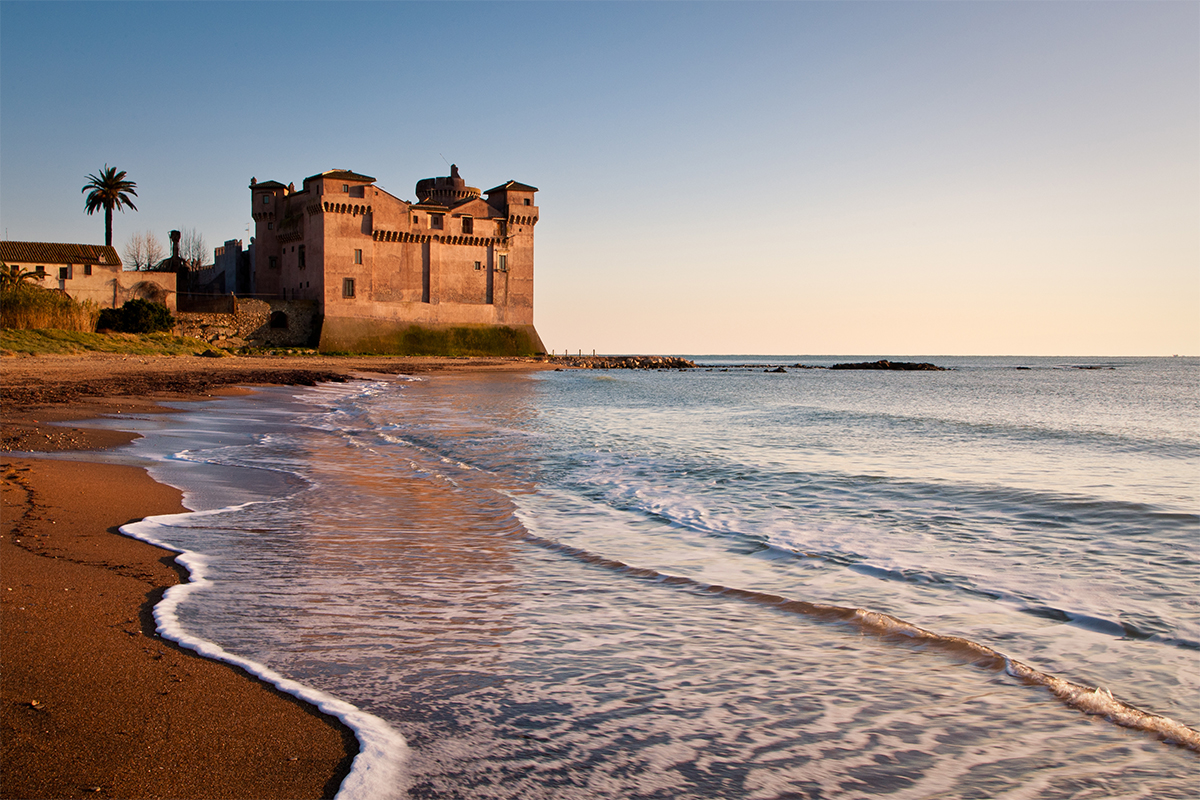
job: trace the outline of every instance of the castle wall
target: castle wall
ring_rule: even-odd
[[[448,189],[440,183],[430,197],[453,190],[453,208],[431,200],[410,204],[373,185],[373,179],[344,171],[331,171],[306,179],[301,191],[272,181],[250,186],[257,233],[255,240],[256,295],[317,301],[323,318],[322,349],[353,350],[349,343],[362,342],[372,323],[394,333],[415,325],[432,330],[456,326],[506,326],[533,331],[533,230],[538,208],[532,205],[533,188],[512,183],[528,192],[499,192],[501,204],[513,203],[521,213],[513,215],[458,179]],[[534,330],[526,339],[542,345]]]

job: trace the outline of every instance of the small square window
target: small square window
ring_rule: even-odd
[[[474,268],[477,272],[482,270],[482,266],[480,261],[474,261]]]
[[[463,234],[473,234],[473,218],[465,215],[462,219],[462,230]]]
[[[273,230],[273,222],[268,222],[268,230]]]
[[[362,249],[354,249],[354,263],[360,265],[363,263],[362,256]]]
[[[430,228],[435,229],[443,229],[443,215],[439,214],[431,214],[429,218],[430,220]]]
[[[498,257],[498,267],[499,271],[503,272],[507,271],[507,254],[500,254]]]
[[[84,265],[84,276],[92,276],[92,265],[88,264],[89,265]]]
[[[268,195],[264,194],[262,197],[263,205],[268,205],[270,202],[270,195]]]
[[[300,245],[298,257],[298,267],[303,270],[306,266],[306,260],[305,245]]]
[[[349,188],[348,184],[343,184],[343,193],[349,193]]]
[[[524,205],[529,206],[527,205],[531,205],[531,200],[528,198],[524,198]]]
[[[414,224],[418,224],[419,222],[419,216],[417,215],[413,215],[413,219],[412,220]]]
[[[46,273],[45,266],[43,265],[38,265],[35,269],[36,275],[40,277],[44,277]]]
[[[59,267],[59,274],[58,276],[59,280],[67,280],[71,278],[71,269],[69,266]]]
[[[343,283],[343,297],[348,298],[355,298],[355,279],[351,278],[344,278]]]
[[[272,269],[278,269],[278,258],[273,256],[269,258],[269,267]]]

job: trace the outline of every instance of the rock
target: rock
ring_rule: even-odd
[[[782,366],[780,366],[774,369],[765,369],[763,373],[782,373],[786,374],[787,370]]]
[[[676,357],[648,356],[616,356],[612,357],[600,356],[565,356],[554,358],[554,362],[577,368],[594,369],[641,369],[650,370],[689,369],[695,367],[695,362]]]
[[[881,360],[874,362],[866,362],[834,364],[828,368],[832,370],[881,370],[904,371],[944,371],[944,368],[925,362],[891,362],[887,360]]]

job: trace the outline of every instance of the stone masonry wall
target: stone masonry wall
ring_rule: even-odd
[[[191,336],[224,348],[236,348],[246,346],[270,346],[305,347],[315,341],[318,328],[317,302],[313,301],[300,301],[237,299],[235,313],[204,313],[182,312],[177,314],[175,332],[182,336]]]

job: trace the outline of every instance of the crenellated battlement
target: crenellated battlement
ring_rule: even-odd
[[[418,180],[415,201],[405,201],[376,186],[375,178],[347,169],[330,170],[305,178],[300,189],[291,183],[250,181],[251,215],[256,225],[252,287],[255,295],[316,303],[329,331],[337,331],[338,350],[361,346],[347,343],[347,336],[384,337],[385,331],[418,326],[435,330],[440,326],[504,326],[528,331],[528,340],[544,351],[533,327],[533,230],[540,213],[533,201],[537,188],[511,180],[486,192],[468,185],[452,164],[450,175]]]

